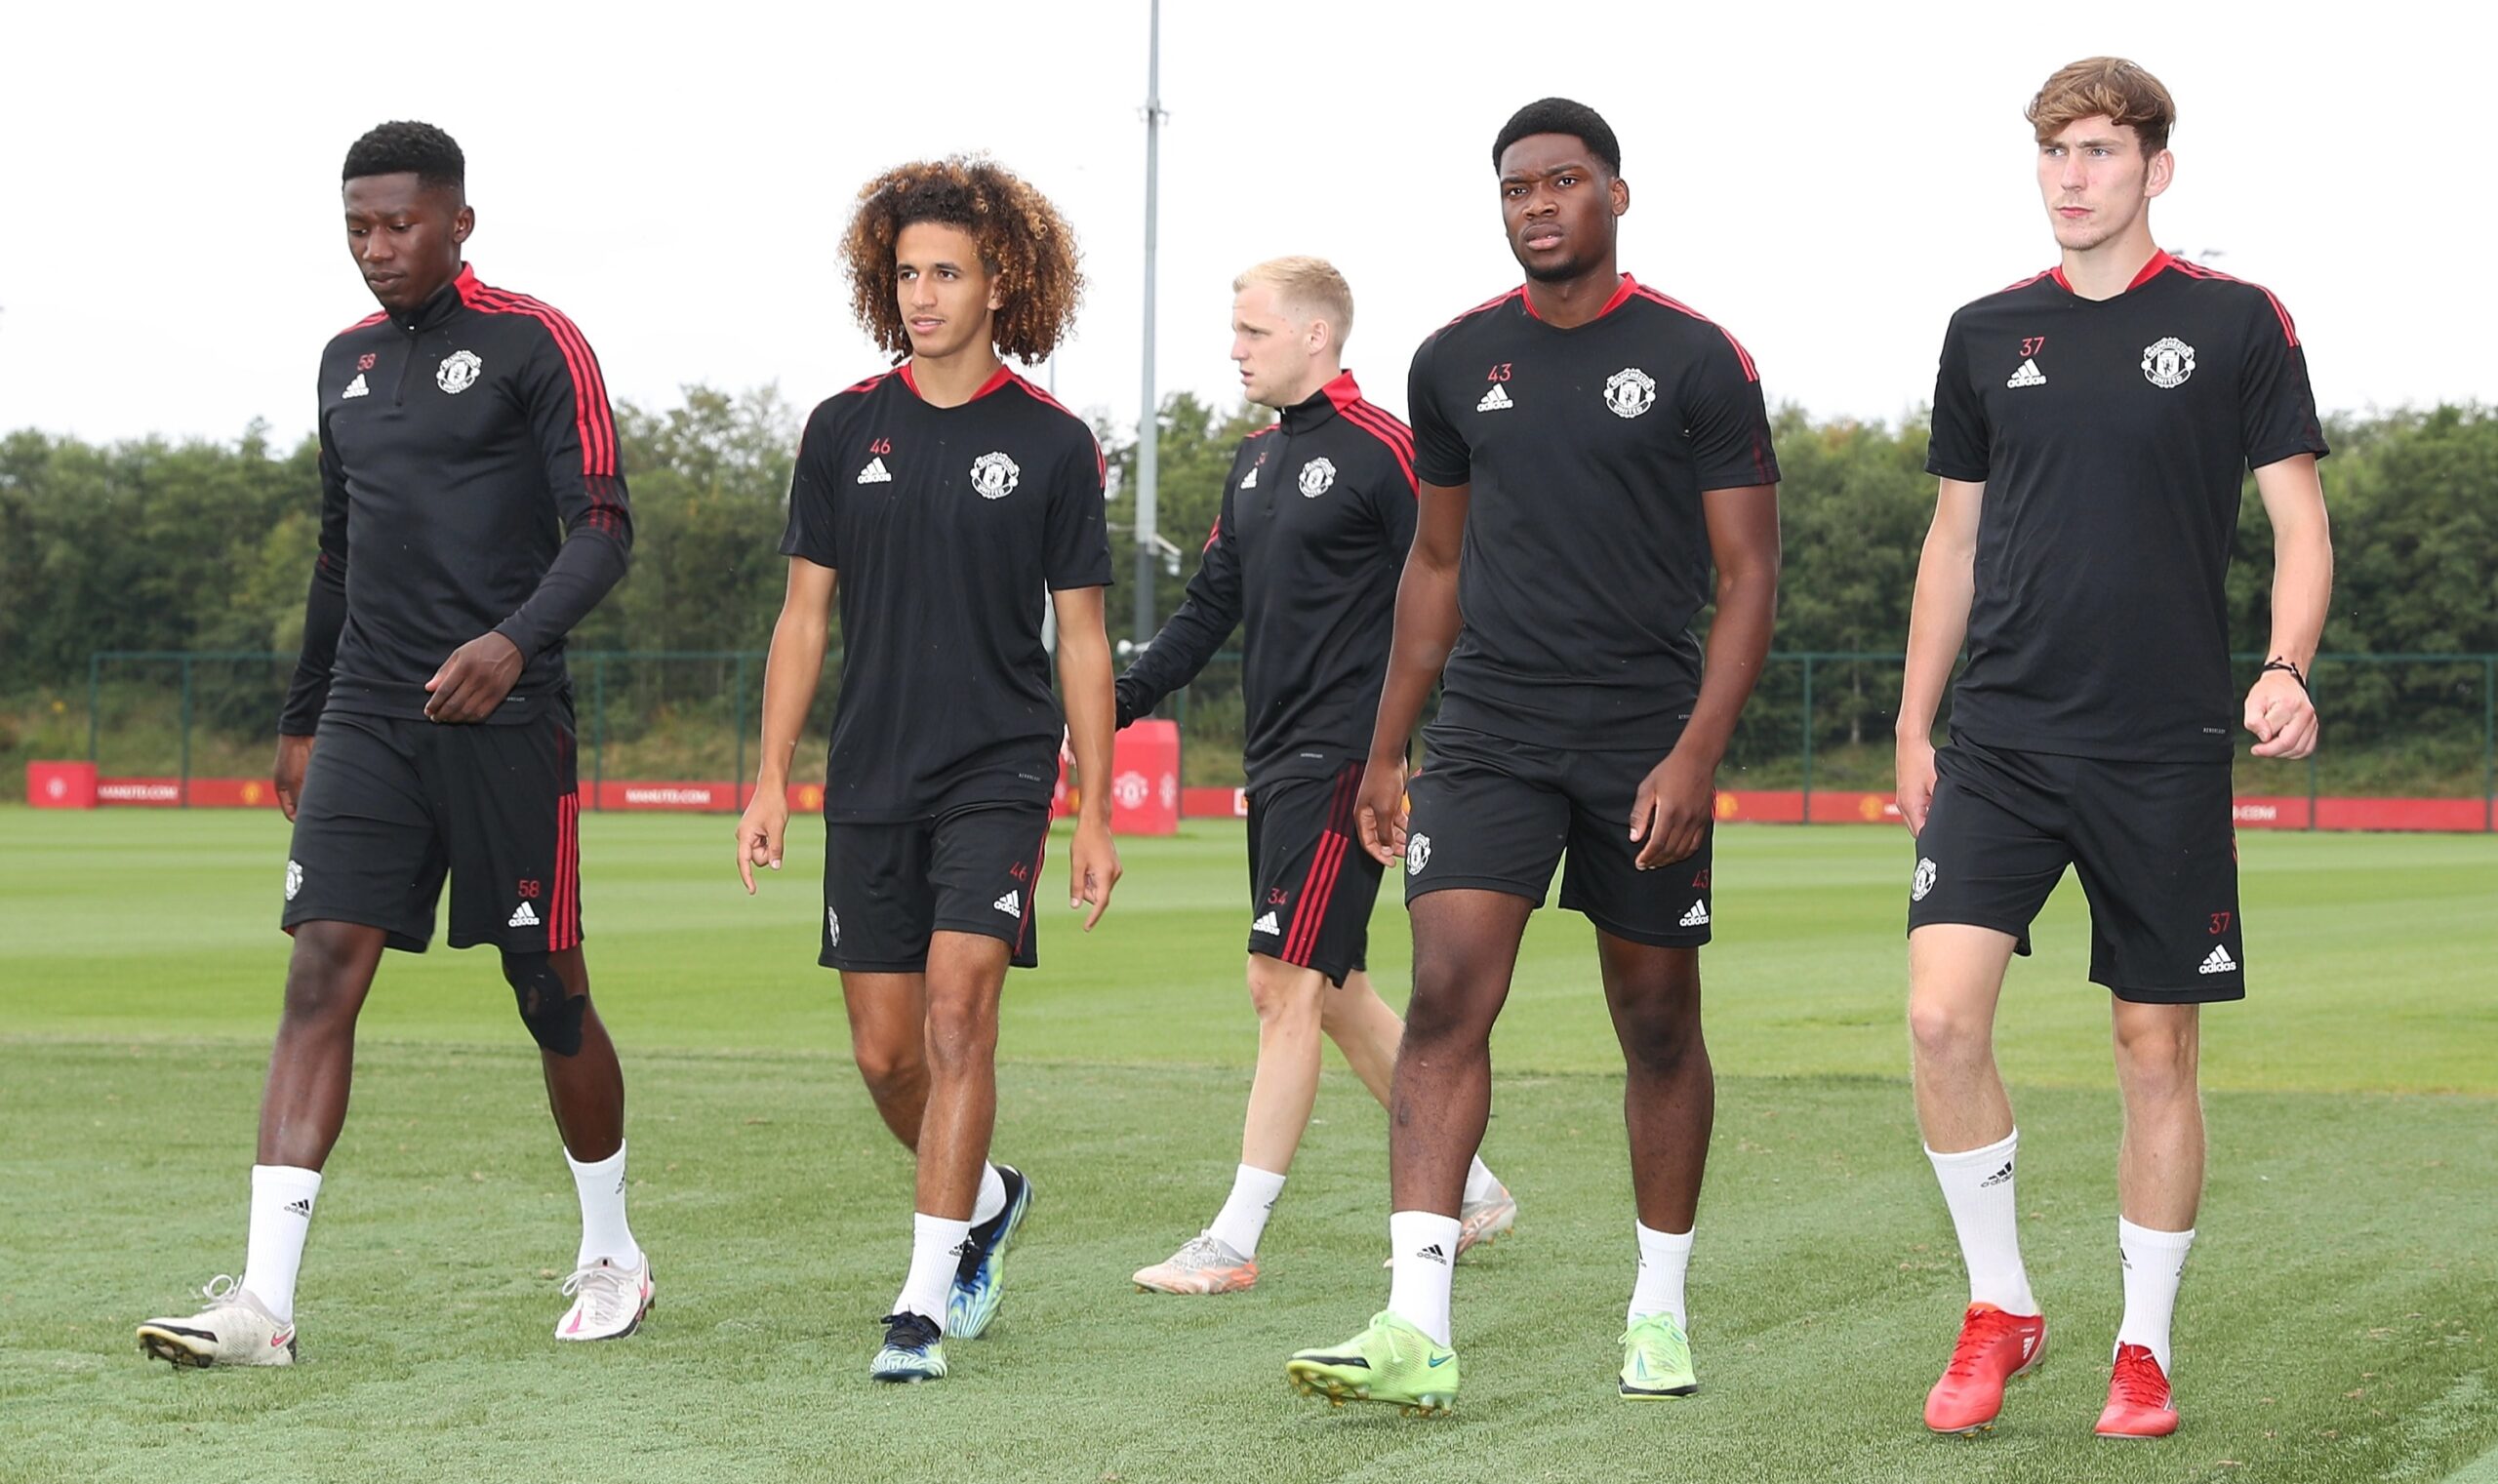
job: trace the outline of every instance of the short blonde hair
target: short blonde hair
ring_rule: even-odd
[[[2076,120],[2104,115],[2119,126],[2134,128],[2148,157],[2164,150],[2176,117],[2173,99],[2158,79],[2135,62],[2121,58],[2096,57],[2070,63],[2051,76],[2024,111],[2041,144],[2048,142]]]
[[[1263,261],[1243,271],[1232,283],[1235,295],[1257,282],[1272,286],[1288,306],[1311,318],[1325,320],[1334,332],[1334,343],[1340,347],[1349,340],[1353,320],[1353,301],[1350,285],[1338,269],[1325,260],[1309,256],[1290,256]]]

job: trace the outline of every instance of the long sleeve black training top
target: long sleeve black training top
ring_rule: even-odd
[[[523,655],[525,669],[491,723],[527,722],[569,698],[564,638],[625,574],[633,532],[616,427],[598,363],[583,334],[562,313],[529,297],[486,286],[464,265],[456,279],[408,315],[375,314],[334,338],[321,357],[319,432],[322,489],[320,546],[307,598],[302,653],[279,721],[282,735],[311,735],[326,704],[352,713],[420,719],[427,697],[423,686],[458,647],[490,631],[504,634]]]
[[[1241,444],[1229,476],[1217,522],[1181,606],[1115,684],[1122,726],[1196,677],[1237,625],[1243,625],[1244,768],[1252,789],[1273,780],[1329,776],[1346,761],[1366,757],[1392,639],[1395,591],[1417,521],[1412,435],[1401,421],[1363,398],[1351,375],[1344,373]]]

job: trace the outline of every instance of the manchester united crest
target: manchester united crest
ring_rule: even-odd
[[[1331,461],[1323,457],[1313,459],[1304,465],[1298,476],[1298,488],[1305,498],[1316,498],[1331,488],[1336,476],[1336,469]]]
[[[2180,385],[2190,379],[2196,369],[2195,348],[2172,337],[2162,339],[2144,349],[2141,369],[2151,383],[2166,390]]]
[[[980,457],[970,468],[974,490],[985,500],[998,500],[1013,492],[1020,482],[1020,468],[1010,457],[1001,452],[992,452]]]
[[[448,394],[460,394],[479,380],[482,370],[481,358],[473,351],[462,349],[444,358],[437,367],[436,381],[441,390]]]
[[[1656,398],[1656,381],[1645,372],[1636,368],[1625,368],[1608,379],[1603,393],[1607,408],[1623,420],[1636,418],[1651,408]]]

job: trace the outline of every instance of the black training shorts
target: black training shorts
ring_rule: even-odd
[[[1250,794],[1247,838],[1253,916],[1247,951],[1316,970],[1337,985],[1365,967],[1367,932],[1384,868],[1359,843],[1354,811],[1363,765],[1356,761],[1344,764],[1332,777],[1284,779],[1264,785]]]
[[[447,724],[329,711],[321,718],[298,811],[286,872],[282,926],[291,933],[303,922],[329,920],[383,927],[392,948],[423,952],[431,939],[447,871],[451,890],[449,944],[457,948],[490,943],[511,952],[550,952],[583,943],[575,742],[568,708],[556,704],[532,721],[510,725]]]
[[[1654,946],[1696,947],[1711,941],[1712,822],[1693,856],[1645,871],[1635,864],[1640,846],[1628,839],[1632,807],[1640,784],[1671,750],[1672,742],[1632,750],[1564,750],[1434,724],[1425,732],[1426,763],[1410,782],[1406,900],[1448,889],[1483,889],[1522,897],[1541,906],[1555,864],[1568,854],[1559,905],[1582,912],[1598,928],[1622,940]]]
[[[2070,864],[2076,870],[2089,902],[2092,922],[2091,979],[2123,999],[2158,1004],[2239,1000],[2245,993],[2230,762],[2128,762],[1994,748],[1955,740],[1936,754],[1938,781],[1924,829],[1917,837],[1908,917],[1910,931],[1931,924],[1969,924],[2011,934],[2021,954],[2030,952],[2029,926]]]
[[[1013,967],[1037,966],[1034,915],[1049,826],[1047,806],[1016,803],[968,806],[932,819],[896,822],[827,822],[821,964],[832,969],[875,973],[924,973],[932,932],[950,931],[996,938],[1009,944]]]

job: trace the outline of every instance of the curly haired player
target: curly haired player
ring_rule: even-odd
[[[738,826],[738,868],[750,893],[756,867],[782,865],[789,761],[817,685],[837,591],[844,649],[825,794],[826,842],[820,963],[840,972],[856,1061],[886,1125],[918,1158],[912,1261],[869,1374],[887,1382],[933,1380],[947,1373],[942,1339],[979,1336],[999,1304],[1003,1253],[1032,1201],[1027,1180],[987,1161],[994,1119],[997,1009],[1007,967],[1036,964],[1034,918],[1062,734],[1086,781],[1108,777],[1113,726],[1112,671],[1102,596],[1110,577],[1101,451],[1086,424],[1000,360],[1046,356],[1062,340],[1083,288],[1072,232],[1038,190],[986,160],[952,158],[899,166],[866,183],[843,245],[859,322],[900,364],[831,396],[811,414],[798,451],[783,550],[791,560],[767,665],[757,791]],[[1120,873],[1104,790],[1087,789],[1072,839],[1070,900],[1098,923]],[[1056,612],[1065,734],[1042,635],[1045,590]]]

